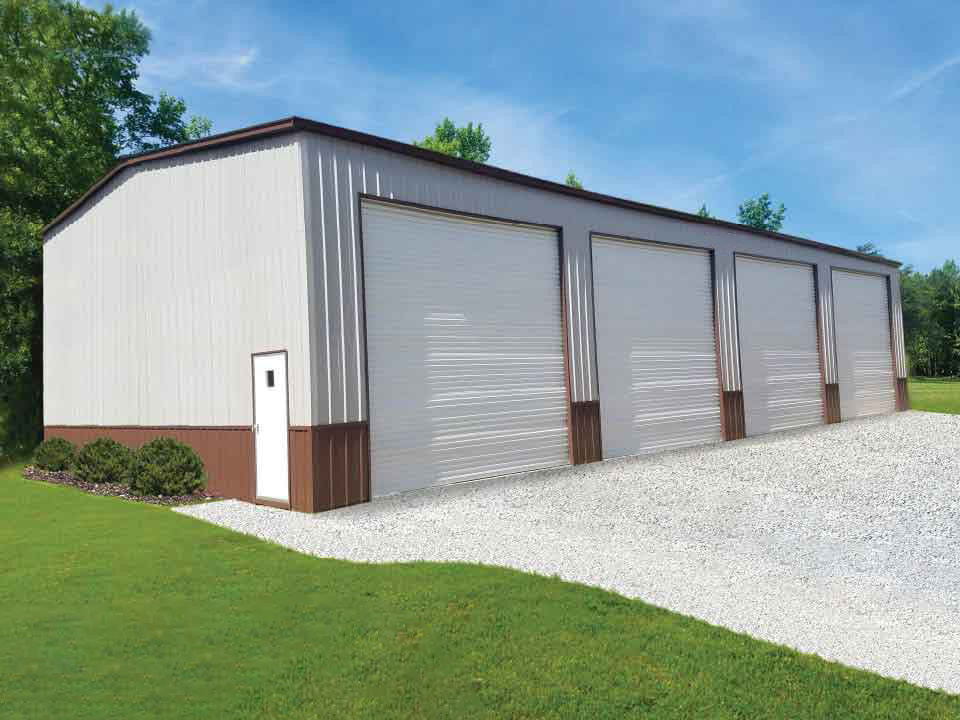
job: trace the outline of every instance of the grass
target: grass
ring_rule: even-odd
[[[0,712],[4,718],[413,718],[957,718],[960,699],[840,666],[599,590],[503,569],[453,564],[363,565],[308,557],[179,515],[167,509],[83,494],[73,489],[23,480],[18,466],[0,470]]]
[[[960,379],[916,378],[910,378],[908,386],[910,400],[912,409],[943,413],[960,414]]]

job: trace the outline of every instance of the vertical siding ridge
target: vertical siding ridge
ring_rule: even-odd
[[[338,159],[335,149],[333,155],[333,174],[335,205],[335,213],[337,244],[338,278],[339,300],[341,361],[340,377],[343,393],[343,420],[346,421],[348,416],[347,401],[347,382],[346,343],[344,305],[344,286],[341,228],[340,217],[341,208],[340,204]]]
[[[320,217],[323,271],[324,309],[325,325],[325,360],[326,370],[328,411],[327,422],[333,423],[332,394],[332,378],[330,340],[329,295],[329,282],[326,235],[324,190],[322,153],[318,147],[317,153],[319,182]]]
[[[303,366],[307,374],[309,404],[306,415],[310,424],[314,424],[314,412],[316,401],[314,355],[315,337],[313,331],[315,307],[314,302],[316,295],[316,277],[315,279],[313,232],[312,184],[310,173],[309,149],[303,146],[310,141],[306,135],[298,137],[296,143],[298,151],[300,176],[299,183],[299,197],[303,219],[303,236],[305,248],[305,254],[307,286],[307,299],[305,311],[307,323]]]
[[[584,369],[585,387],[583,393],[583,400],[592,400],[592,368],[590,360],[591,349],[590,344],[589,320],[590,316],[587,300],[587,291],[588,269],[592,266],[585,261],[584,270],[583,268],[582,296],[580,300],[581,314],[581,332],[583,340],[583,344],[580,361]]]
[[[577,321],[576,328],[578,344],[577,345],[577,352],[572,353],[571,360],[574,361],[577,372],[580,377],[580,387],[581,391],[579,397],[583,397],[586,394],[584,389],[586,384],[584,373],[584,364],[582,360],[584,354],[583,339],[583,328],[580,287],[581,289],[581,273],[579,260],[580,260],[579,254],[575,254],[574,259],[575,264],[576,290],[576,295]]]
[[[568,326],[567,331],[570,348],[572,353],[575,346],[573,315],[572,304],[570,300],[572,286],[571,267],[571,261],[569,256],[565,257],[566,280],[567,306]],[[571,394],[574,401],[579,400],[580,396],[576,373],[572,371],[571,376]]]
[[[354,192],[353,181],[352,161],[348,159],[349,196],[351,243],[351,256],[354,294],[353,303],[353,312],[356,354],[357,400],[357,420],[361,420],[363,416],[363,364],[361,360],[360,302],[358,266],[357,258],[358,250],[358,239],[356,229]],[[344,419],[349,421],[348,416]]]

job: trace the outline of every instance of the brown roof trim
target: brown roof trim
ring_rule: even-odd
[[[61,223],[81,206],[95,192],[124,168],[159,158],[176,156],[200,150],[248,141],[300,130],[312,132],[386,150],[453,167],[466,171],[538,189],[586,200],[690,222],[705,224],[753,234],[899,268],[901,263],[879,256],[867,255],[853,250],[783,233],[755,229],[748,226],[638,202],[577,188],[489,165],[468,161],[405,143],[295,116],[284,119],[207,137],[200,140],[121,158],[118,164],[77,200],[42,229],[44,235]]]

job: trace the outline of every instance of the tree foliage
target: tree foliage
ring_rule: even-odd
[[[856,249],[859,252],[867,255],[878,256],[881,254],[877,246],[872,242],[867,242],[857,246]]]
[[[912,374],[927,376],[960,376],[960,269],[955,261],[950,260],[926,274],[918,272],[909,266],[901,270],[901,295],[906,349]]]
[[[764,193],[755,199],[749,199],[739,206],[738,213],[739,223],[763,230],[777,231],[781,229],[785,217],[786,209],[782,202],[778,207],[774,208],[768,193]]]
[[[185,119],[185,102],[163,93],[155,98],[137,89],[138,65],[149,49],[150,34],[133,12],[91,9],[61,0],[8,0],[0,4],[0,419],[0,456],[32,447],[38,439],[41,413],[41,241],[38,230],[97,180],[122,154],[139,152],[193,139],[209,133],[210,121],[202,118]]]
[[[445,117],[443,121],[438,123],[433,133],[427,136],[421,141],[414,141],[414,145],[471,161],[483,163],[488,160],[492,147],[492,140],[486,135],[481,122],[474,126],[472,122],[458,128],[450,119]]]
[[[711,218],[713,217],[709,212],[707,207],[705,203],[702,203],[696,214],[698,216],[704,218]]]
[[[564,181],[564,185],[578,189],[583,189],[583,185],[579,179],[573,171],[570,171],[567,175]]]

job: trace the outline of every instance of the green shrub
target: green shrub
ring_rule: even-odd
[[[129,474],[130,486],[133,491],[141,495],[188,495],[206,486],[206,479],[202,461],[190,447],[171,438],[161,437],[144,444],[134,455]]]
[[[62,438],[54,437],[43,441],[36,449],[34,456],[34,462],[36,466],[44,470],[53,471],[63,471],[71,468],[76,454],[76,448],[72,443]]]
[[[73,472],[79,479],[87,482],[100,483],[109,482],[114,483],[126,480],[133,457],[132,451],[118,442],[109,438],[101,437],[87,444],[77,452],[73,468]]]

